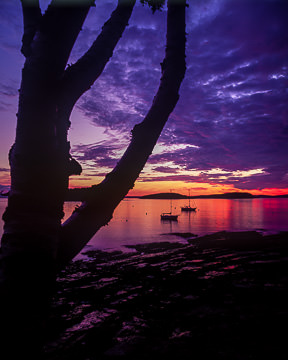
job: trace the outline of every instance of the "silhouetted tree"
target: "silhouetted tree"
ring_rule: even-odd
[[[41,343],[41,328],[48,299],[55,282],[56,270],[68,263],[103,225],[108,223],[116,207],[133,186],[153,149],[162,130],[179,97],[178,92],[185,73],[185,0],[168,1],[166,49],[159,88],[145,119],[134,127],[130,144],[112,172],[99,184],[93,187],[91,194],[62,226],[61,221],[63,214],[63,205],[70,175],[81,173],[81,167],[70,155],[70,146],[67,135],[70,124],[69,118],[75,104],[82,94],[90,88],[102,72],[123,32],[128,23],[135,1],[119,0],[117,7],[104,25],[100,34],[87,52],[74,64],[67,67],[68,58],[90,8],[94,2],[90,0],[73,0],[68,4],[61,0],[53,0],[42,16],[38,0],[22,0],[24,31],[21,50],[26,59],[22,73],[15,143],[11,149],[9,156],[11,171],[11,188],[4,217],[4,232],[1,244],[1,291],[2,327],[5,331],[6,347],[16,344],[13,351],[18,355],[18,350],[32,358],[34,349],[35,357],[39,356],[36,345]],[[156,10],[163,2],[149,0],[152,10]]]

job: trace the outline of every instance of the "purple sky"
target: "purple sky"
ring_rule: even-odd
[[[139,181],[139,187],[153,183],[159,186],[170,181],[173,186],[194,187],[196,192],[218,186],[247,190],[262,189],[287,189],[288,173],[288,2],[271,0],[190,0],[187,12],[187,72],[181,88],[180,99],[163,132],[157,146],[143,172]],[[78,102],[72,115],[72,127],[70,133],[73,155],[78,158],[84,169],[83,176],[71,178],[71,185],[88,186],[99,181],[116,163],[130,140],[130,131],[147,113],[159,84],[160,74],[160,63],[163,59],[165,46],[166,11],[153,13],[147,6],[143,7],[138,0],[128,27],[114,52],[114,56],[97,82]],[[0,187],[9,184],[7,155],[14,138],[17,107],[17,97],[24,57],[20,53],[22,30],[22,18],[20,0],[0,0]],[[75,62],[93,41],[115,6],[116,1],[96,1],[96,8],[91,9],[88,18],[71,55],[70,63]],[[40,1],[43,10],[50,1]]]

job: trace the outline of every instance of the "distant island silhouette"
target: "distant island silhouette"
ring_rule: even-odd
[[[187,198],[194,199],[239,199],[268,198],[275,197],[279,198],[283,197],[287,198],[288,194],[282,195],[252,195],[251,193],[245,192],[232,192],[228,193],[218,194],[202,195],[188,196],[177,193],[159,193],[147,195],[139,197],[139,198],[144,199],[189,199]]]
[[[228,192],[230,193],[216,194],[202,195],[198,195],[190,196],[190,199],[243,199],[264,198],[287,198],[288,194],[282,195],[253,195],[248,192]],[[66,201],[83,201],[88,198],[91,193],[95,187],[94,186],[87,188],[79,188],[69,189],[66,197]],[[160,193],[150,194],[142,196],[128,196],[125,198],[153,199],[189,199],[189,196],[178,193],[169,192],[169,193],[163,192],[165,193]]]
[[[152,199],[213,199],[243,199],[266,198],[288,198],[288,194],[280,195],[254,195],[248,192],[232,192],[220,194],[198,195],[190,196],[190,197],[182,194],[170,192],[169,193],[163,192],[165,193],[160,193],[150,194],[142,196],[126,196],[126,198]],[[69,189],[66,196],[65,201],[84,201],[89,198],[89,197],[94,190],[95,189],[95,185],[87,188],[77,188]],[[7,197],[10,192],[6,191],[4,192],[0,192],[0,197]]]

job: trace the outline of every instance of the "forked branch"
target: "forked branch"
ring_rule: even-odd
[[[42,16],[38,0],[21,0],[22,4],[24,24],[24,31],[22,51],[28,60],[30,59],[33,67],[38,66],[38,62],[42,65],[41,70],[46,64],[50,74],[54,74],[56,78],[62,77],[64,71],[69,57],[75,42],[81,30],[86,17],[90,8],[95,2],[91,0],[73,0],[73,6],[69,6],[65,5],[65,1],[59,0],[53,0]]]
[[[102,226],[107,224],[111,218],[116,207],[134,185],[136,180],[143,168],[157,141],[164,126],[175,106],[178,100],[179,96],[178,92],[186,71],[185,58],[185,46],[186,42],[185,21],[185,16],[186,0],[180,0],[176,1],[168,0],[167,29],[165,58],[162,64],[162,75],[159,88],[152,105],[145,119],[133,128],[131,141],[126,151],[112,172],[107,175],[103,182],[96,186],[90,198],[84,202],[82,204],[63,225],[60,240],[60,244],[58,260],[61,267],[76,256],[92,237]]]
[[[71,111],[74,105],[81,95],[90,88],[103,71],[107,63],[112,56],[113,52],[125,29],[131,16],[135,4],[135,0],[118,0],[118,5],[111,15],[109,19],[104,25],[101,32],[90,48],[88,50],[76,63],[67,68],[64,74],[62,82],[60,98],[60,102]]]

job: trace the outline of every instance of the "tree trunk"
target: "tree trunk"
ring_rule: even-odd
[[[61,5],[61,1],[54,0],[42,17],[38,0],[22,0],[24,21],[24,31],[22,51],[26,58],[22,74],[17,121],[16,138],[9,155],[11,171],[11,188],[9,195],[7,208],[3,216],[4,222],[4,233],[1,240],[0,283],[1,334],[0,339],[1,359],[6,355],[8,359],[24,357],[31,359],[40,359],[40,355],[45,315],[48,308],[49,298],[55,284],[56,264],[64,201],[68,186],[70,157],[69,153],[70,147],[67,141],[67,133],[69,126],[69,118],[72,108],[63,95],[68,79],[74,79],[65,68],[71,51],[92,3],[91,0],[82,0],[70,7]],[[109,23],[120,36],[115,36],[110,45],[110,55],[120,38],[131,14],[135,1],[131,1],[123,17]],[[101,70],[97,72],[98,77],[110,58],[100,56]],[[122,7],[118,6],[116,13],[122,12]],[[97,79],[93,76],[91,85]],[[124,0],[119,0],[120,5]]]
[[[1,319],[1,330],[5,331],[1,338],[1,359],[6,350],[8,359],[27,356],[31,359],[40,359],[40,353],[43,321],[55,279],[56,267],[63,266],[75,256],[91,238],[97,230],[111,219],[114,210],[133,185],[144,166],[170,114],[178,101],[178,91],[185,72],[185,0],[168,1],[167,36],[166,55],[162,65],[162,76],[159,89],[150,110],[142,123],[133,127],[131,143],[115,168],[102,183],[96,186],[91,196],[71,217],[62,227],[63,205],[68,185],[70,157],[69,153],[70,147],[67,137],[70,114],[75,103],[82,93],[88,89],[102,72],[126,26],[132,11],[135,1],[120,0],[117,8],[103,28],[101,34],[88,51],[75,65],[65,69],[70,53],[91,5],[91,0],[80,1],[78,6],[70,7],[61,6],[62,0],[54,0],[42,17],[38,0],[22,0],[25,29],[22,51],[26,58],[22,74],[15,143],[12,148],[9,155],[11,169],[11,188],[8,200],[8,206],[4,215],[4,234],[1,241],[0,277],[1,293],[0,299]],[[104,41],[107,51],[101,55],[96,56]],[[79,76],[84,68],[86,76]]]
[[[89,10],[89,6],[74,8],[64,14],[64,8],[50,6],[41,20],[41,28],[36,31],[28,51],[26,42],[26,59],[22,74],[17,120],[16,138],[9,155],[11,171],[11,189],[9,193],[8,206],[4,215],[4,234],[1,241],[1,329],[5,335],[0,338],[3,342],[1,348],[1,358],[7,354],[7,358],[16,358],[20,355],[29,358],[39,358],[43,321],[55,278],[55,260],[57,253],[63,208],[64,197],[68,184],[68,175],[64,172],[70,151],[63,151],[64,146],[59,141],[56,91],[58,82],[65,68],[70,52]],[[65,46],[58,45],[65,40]],[[28,10],[24,17],[32,13]]]

